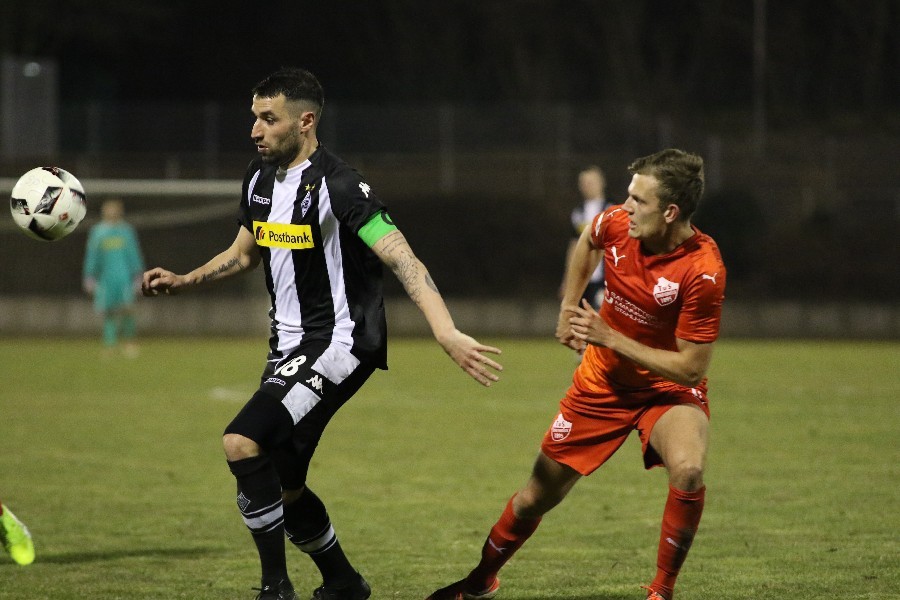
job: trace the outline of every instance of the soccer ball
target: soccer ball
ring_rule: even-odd
[[[72,174],[58,167],[38,167],[27,172],[17,181],[12,191],[10,205],[13,220],[26,234],[38,240],[49,241],[59,240],[73,231],[84,218],[86,211],[85,193],[81,184]]]

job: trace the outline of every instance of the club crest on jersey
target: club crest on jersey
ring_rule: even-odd
[[[668,280],[663,277],[660,277],[653,290],[653,294],[656,301],[660,306],[667,306],[676,300],[678,295],[679,284]]]
[[[311,205],[312,200],[311,198],[311,194],[308,190],[305,196],[301,203],[301,218],[305,216]]]
[[[286,224],[261,221],[253,221],[253,227],[254,235],[257,245],[269,247],[293,249],[306,249],[316,247],[312,237],[311,226],[307,225]]]
[[[562,441],[568,437],[572,430],[572,423],[564,419],[560,412],[551,427],[551,437],[553,441]]]

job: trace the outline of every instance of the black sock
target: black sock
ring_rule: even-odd
[[[267,456],[260,456],[229,462],[229,467],[236,478],[238,492],[237,503],[245,523],[251,533],[259,554],[264,584],[273,584],[283,579],[288,579],[286,564],[284,537],[284,517],[280,483],[276,470]]]
[[[325,507],[321,500],[307,487],[298,500],[284,507],[284,527],[289,540],[302,551],[310,556],[323,576],[323,584],[331,588],[340,588],[348,586],[356,582],[358,575],[345,555],[334,531]]]

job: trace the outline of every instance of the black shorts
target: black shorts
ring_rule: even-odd
[[[605,285],[604,281],[600,279],[600,281],[588,283],[582,297],[588,301],[593,308],[599,310],[602,300],[602,295]]]
[[[311,458],[327,424],[340,407],[357,392],[376,368],[370,364],[361,362],[343,346],[325,341],[315,340],[306,342],[282,358],[270,359],[263,372],[259,389],[227,427],[224,433],[242,435],[253,440],[271,457],[280,476],[283,490],[294,490],[304,487]]]

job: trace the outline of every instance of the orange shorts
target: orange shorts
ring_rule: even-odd
[[[541,447],[542,452],[553,460],[571,467],[583,475],[588,475],[605,463],[621,446],[633,430],[637,429],[641,440],[645,469],[663,465],[661,458],[649,444],[652,428],[661,416],[672,407],[683,404],[692,404],[700,407],[709,418],[710,414],[704,388],[671,388],[630,391],[623,395],[612,390],[594,391],[589,398],[579,394],[573,386],[561,401],[559,412],[544,437]]]

